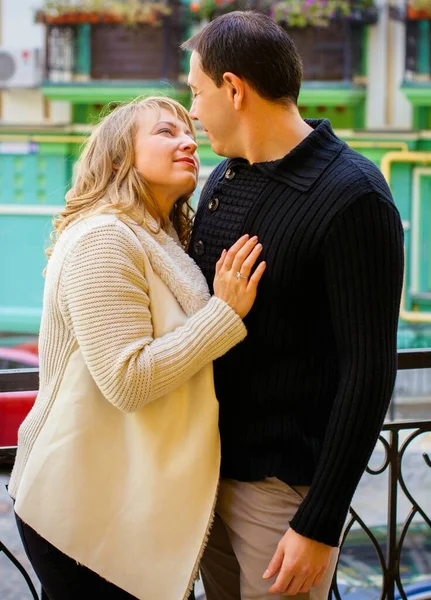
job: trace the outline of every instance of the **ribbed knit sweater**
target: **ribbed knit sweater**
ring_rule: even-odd
[[[247,481],[276,476],[290,485],[312,485],[309,492],[290,525],[303,535],[336,547],[350,502],[378,437],[392,393],[396,371],[396,336],[403,271],[403,234],[401,221],[385,180],[376,166],[350,148],[334,134],[328,120],[309,121],[314,131],[280,161],[250,164],[242,158],[225,160],[213,172],[203,189],[189,252],[202,269],[210,286],[219,254],[243,234],[258,235],[268,267],[259,285],[257,301],[245,321],[248,331],[247,339],[215,362],[215,385],[220,407],[220,426],[222,449],[222,476]]]

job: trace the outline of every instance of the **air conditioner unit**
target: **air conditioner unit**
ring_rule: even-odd
[[[30,48],[8,48],[0,46],[0,89],[17,88],[30,88],[40,86],[42,77],[41,54],[40,49]]]

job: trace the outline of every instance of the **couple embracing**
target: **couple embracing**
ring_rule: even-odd
[[[340,539],[351,499],[377,440],[393,389],[396,367],[396,334],[403,269],[403,235],[400,217],[379,169],[338,139],[327,120],[302,120],[297,106],[302,74],[301,60],[289,36],[267,16],[252,12],[234,12],[218,18],[183,45],[191,54],[189,83],[194,99],[189,113],[172,99],[151,97],[120,106],[102,120],[88,140],[73,187],[66,195],[65,209],[54,222],[54,244],[49,250],[40,338],[40,389],[35,405],[20,428],[18,452],[9,487],[24,548],[50,600],[102,599],[182,600],[193,596],[193,583],[200,569],[208,600],[266,600],[288,596],[301,600],[326,600],[336,564]],[[190,201],[197,184],[199,162],[193,120],[200,120],[215,153],[226,158],[215,168],[204,187],[194,221]]]

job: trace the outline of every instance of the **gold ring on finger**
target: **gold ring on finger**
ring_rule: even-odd
[[[238,281],[240,278],[248,280],[248,277],[242,274],[238,271],[236,273],[236,277]]]

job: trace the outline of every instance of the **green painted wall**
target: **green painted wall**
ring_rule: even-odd
[[[360,103],[357,107],[346,107],[342,106],[338,107],[330,106],[323,106],[319,107],[309,106],[305,106],[301,108],[301,113],[304,118],[314,118],[318,119],[325,118],[329,119],[335,129],[364,129],[364,104]]]
[[[50,212],[50,206],[59,206],[63,204],[65,192],[71,180],[72,168],[76,155],[70,144],[33,143],[29,154],[0,154],[0,254],[3,258],[0,262],[0,279],[2,283],[0,298],[0,331],[34,332],[38,330],[40,318],[43,284],[42,272],[46,264],[44,251],[49,243],[52,217],[50,214],[25,214],[37,211]],[[25,142],[16,142],[9,144],[9,149],[18,148],[22,153],[25,148]]]
[[[49,241],[49,236],[52,229],[50,217],[37,215],[8,215],[0,214],[0,251],[3,257],[0,263],[0,276],[2,283],[0,310],[0,331],[13,332],[37,332],[39,328],[44,280],[42,274],[46,262],[44,253]]]
[[[44,280],[42,274],[45,263],[44,250],[49,243],[52,215],[10,214],[17,211],[36,209],[49,210],[49,206],[61,206],[71,180],[73,166],[79,155],[81,143],[63,142],[60,138],[58,142],[51,141],[33,144],[28,154],[0,154],[0,210],[8,205],[8,212],[0,212],[0,255],[8,258],[0,261],[0,277],[3,284],[0,299],[0,332],[38,332]],[[421,183],[421,196],[423,203],[420,235],[421,239],[421,269],[420,274],[421,290],[431,293],[431,178],[423,177]],[[391,172],[392,190],[403,221],[407,223],[411,222],[412,202],[412,181],[413,165],[394,163]],[[401,323],[399,331],[399,347],[411,347],[431,345],[431,326],[413,326]],[[349,143],[370,144],[369,148],[356,148],[378,166],[385,153],[392,149],[375,147],[381,142],[388,143],[388,139],[371,136],[356,135],[345,139]],[[202,167],[208,172],[222,159],[213,153],[207,139],[200,136],[199,150]],[[431,140],[400,136],[390,140],[389,143],[406,142],[411,150],[431,151]],[[408,308],[431,311],[431,299],[407,297]],[[407,291],[410,286],[410,230],[406,228]]]
[[[58,153],[54,154],[51,146],[39,147],[39,152],[31,155],[11,155],[1,156],[0,165],[0,203],[5,204],[13,203],[21,205],[44,205],[58,203],[59,195],[59,190],[63,191],[66,182],[70,175],[71,164],[67,159],[67,155],[64,147],[55,148]]]
[[[430,294],[430,297],[427,303],[431,302],[431,173],[420,178],[420,229],[419,233],[420,261],[419,282],[420,288],[420,292]]]
[[[413,129],[416,131],[431,129],[431,83],[428,81],[415,81],[413,82],[404,82],[401,88],[401,90],[412,105],[413,109]]]
[[[79,76],[84,79],[89,79],[91,75],[91,25],[88,23],[78,25],[77,30],[77,42],[76,71]]]

